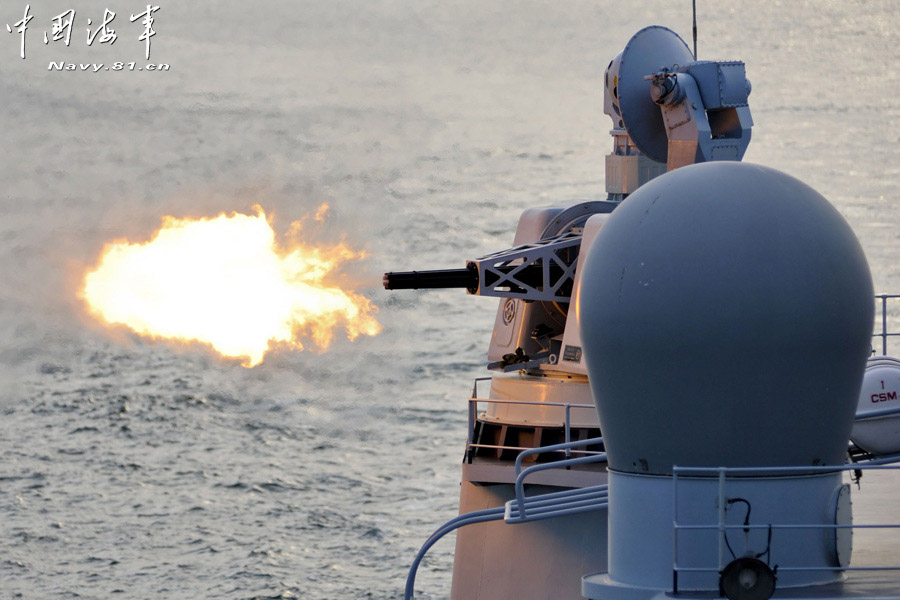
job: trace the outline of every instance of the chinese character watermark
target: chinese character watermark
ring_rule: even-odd
[[[70,46],[76,15],[76,9],[69,9],[51,19],[52,27],[50,31],[44,31],[43,39],[45,44],[62,41],[66,46]],[[93,22],[91,18],[87,19],[87,35],[86,42],[88,46],[92,46],[99,37],[99,44],[113,44],[118,39],[118,35],[111,25],[116,16],[115,12],[106,7],[102,21],[95,29],[91,28]],[[151,48],[151,38],[157,34],[153,27],[155,22],[154,13],[160,10],[160,6],[148,4],[143,12],[131,15],[130,22],[140,20],[143,30],[137,41],[145,42],[145,56],[149,61]],[[35,16],[31,13],[31,6],[27,3],[22,19],[11,25],[7,23],[6,28],[9,33],[16,33],[20,35],[20,55],[21,59],[26,59],[26,34],[30,23]]]
[[[21,35],[20,58],[25,59],[25,42],[28,23],[33,19],[33,15],[30,15],[30,4],[25,7],[24,15],[22,19],[14,24],[13,27],[16,27],[16,32]],[[8,32],[12,33],[12,27],[8,24],[6,25]]]
[[[99,44],[105,43],[114,44],[118,36],[113,29],[109,27],[115,17],[115,13],[107,8],[105,11],[103,21],[99,27],[92,33],[90,27],[87,28],[87,45],[91,46],[98,35],[100,35]],[[87,23],[88,27],[92,24],[92,20],[88,19]]]
[[[75,10],[71,9],[60,14],[53,18],[52,35],[52,41],[56,42],[65,39],[65,45],[70,46],[71,35],[75,14]],[[44,43],[48,44],[51,39],[46,31],[44,33]]]
[[[145,58],[149,60],[150,56],[150,51],[151,39],[156,33],[152,28],[154,21],[152,14],[161,8],[158,6],[153,6],[148,4],[146,9],[144,12],[137,15],[132,14],[130,21],[133,22],[139,18],[143,18],[141,22],[145,27],[143,34],[139,37],[139,41],[146,41],[146,54]]]

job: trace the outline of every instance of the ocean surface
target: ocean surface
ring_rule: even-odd
[[[297,599],[401,598],[406,570],[422,540],[455,513],[471,378],[483,375],[496,301],[455,291],[389,293],[379,288],[382,271],[464,266],[464,261],[509,246],[520,211],[539,204],[604,198],[604,156],[611,150],[610,121],[602,112],[604,69],[633,33],[647,24],[666,25],[690,40],[690,1],[456,2],[230,0],[196,3],[159,0],[149,61],[139,23],[128,20],[144,3],[55,0],[33,5],[23,61],[16,26],[27,3],[0,3],[0,565],[0,598]],[[867,254],[878,292],[900,292],[900,1],[699,1],[699,58],[745,60],[752,85],[753,139],[745,160],[779,168],[805,181],[830,199],[855,229]],[[201,347],[148,340],[90,319],[76,293],[84,273],[112,239],[147,240],[165,215],[196,217],[264,207],[280,232],[325,201],[333,210],[313,241],[345,240],[371,257],[348,268],[346,279],[378,304],[384,333],[352,342],[341,338],[326,352],[278,352],[251,370]],[[858,520],[900,521],[900,477],[870,475],[853,497]],[[98,24],[106,6],[118,12],[116,44],[85,44],[86,23],[77,20],[70,45],[41,39],[53,16],[71,8]],[[453,545],[450,538],[433,548],[419,575],[419,598],[448,598]],[[169,71],[55,71],[49,62],[102,63],[170,64]],[[868,551],[857,534],[857,557],[874,563],[897,562],[896,535],[882,534]]]

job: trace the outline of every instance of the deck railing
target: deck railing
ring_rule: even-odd
[[[592,438],[543,448],[534,448],[522,453],[516,464],[516,498],[507,502],[503,506],[469,512],[452,518],[434,532],[421,547],[410,568],[406,582],[404,600],[413,600],[417,571],[425,555],[434,544],[446,535],[463,526],[502,519],[509,524],[520,524],[601,510],[608,508],[608,486],[604,484],[582,488],[566,489],[556,492],[528,497],[524,494],[525,479],[532,473],[545,470],[567,468],[574,465],[607,461],[604,453],[537,465],[523,469],[521,463],[522,454],[535,454],[547,451],[556,451],[565,446],[573,450],[579,447],[603,443],[601,438]]]
[[[560,407],[564,409],[564,418],[561,424],[564,429],[564,444],[552,447],[534,448],[541,452],[553,452],[563,454],[566,459],[571,458],[572,454],[595,455],[603,452],[577,449],[571,445],[572,430],[571,415],[572,409],[595,409],[594,404],[554,402],[546,402],[506,399],[480,398],[478,394],[478,383],[484,381],[490,381],[492,377],[481,377],[475,379],[471,396],[468,402],[468,430],[466,450],[466,456],[470,456],[469,450],[479,448],[486,449],[520,451],[529,451],[533,448],[514,446],[485,444],[479,443],[474,439],[477,419],[479,412],[479,405],[522,405],[538,407]],[[517,462],[522,462],[520,457]]]
[[[893,327],[900,327],[896,323],[900,318],[900,294],[882,294],[875,296],[876,304],[876,316],[875,333],[873,333],[873,338],[881,338],[881,355],[887,355],[889,348],[889,338],[900,336],[900,331],[893,331],[889,330],[889,315]],[[873,346],[873,353],[877,351]]]
[[[851,529],[900,529],[900,523],[882,524],[811,524],[791,523],[725,524],[726,488],[729,476],[794,475],[804,475],[842,471],[875,470],[900,470],[900,465],[895,464],[850,463],[838,466],[758,467],[697,467],[673,466],[673,594],[678,592],[678,573],[697,572],[721,572],[725,567],[726,534],[730,530],[766,530],[770,531],[816,529],[826,530]],[[679,477],[688,475],[699,476],[716,475],[718,480],[718,508],[716,521],[708,524],[681,524],[678,520],[678,489]],[[718,564],[705,567],[689,567],[679,566],[678,545],[678,532],[687,530],[701,530],[716,531],[718,539]],[[794,566],[778,565],[778,571],[900,571],[900,566]]]

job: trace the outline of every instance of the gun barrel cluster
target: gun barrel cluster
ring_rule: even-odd
[[[464,288],[474,293],[478,289],[479,279],[477,270],[467,268],[421,271],[391,272],[383,274],[383,285],[386,290],[412,289]]]

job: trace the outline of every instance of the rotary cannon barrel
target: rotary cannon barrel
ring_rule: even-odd
[[[394,272],[385,273],[383,277],[384,288],[388,290],[409,289],[465,288],[471,293],[476,293],[479,285],[479,277],[477,269],[467,268],[422,271]]]
[[[543,267],[537,264],[493,266],[482,275],[483,265],[471,260],[465,268],[422,271],[394,272],[385,273],[383,277],[384,288],[388,290],[415,289],[463,288],[474,295],[506,296],[505,289],[515,294],[527,293],[522,284],[533,287],[541,287],[544,276]],[[558,271],[558,267],[554,265],[549,268],[551,275]],[[484,285],[482,290],[482,277]]]

